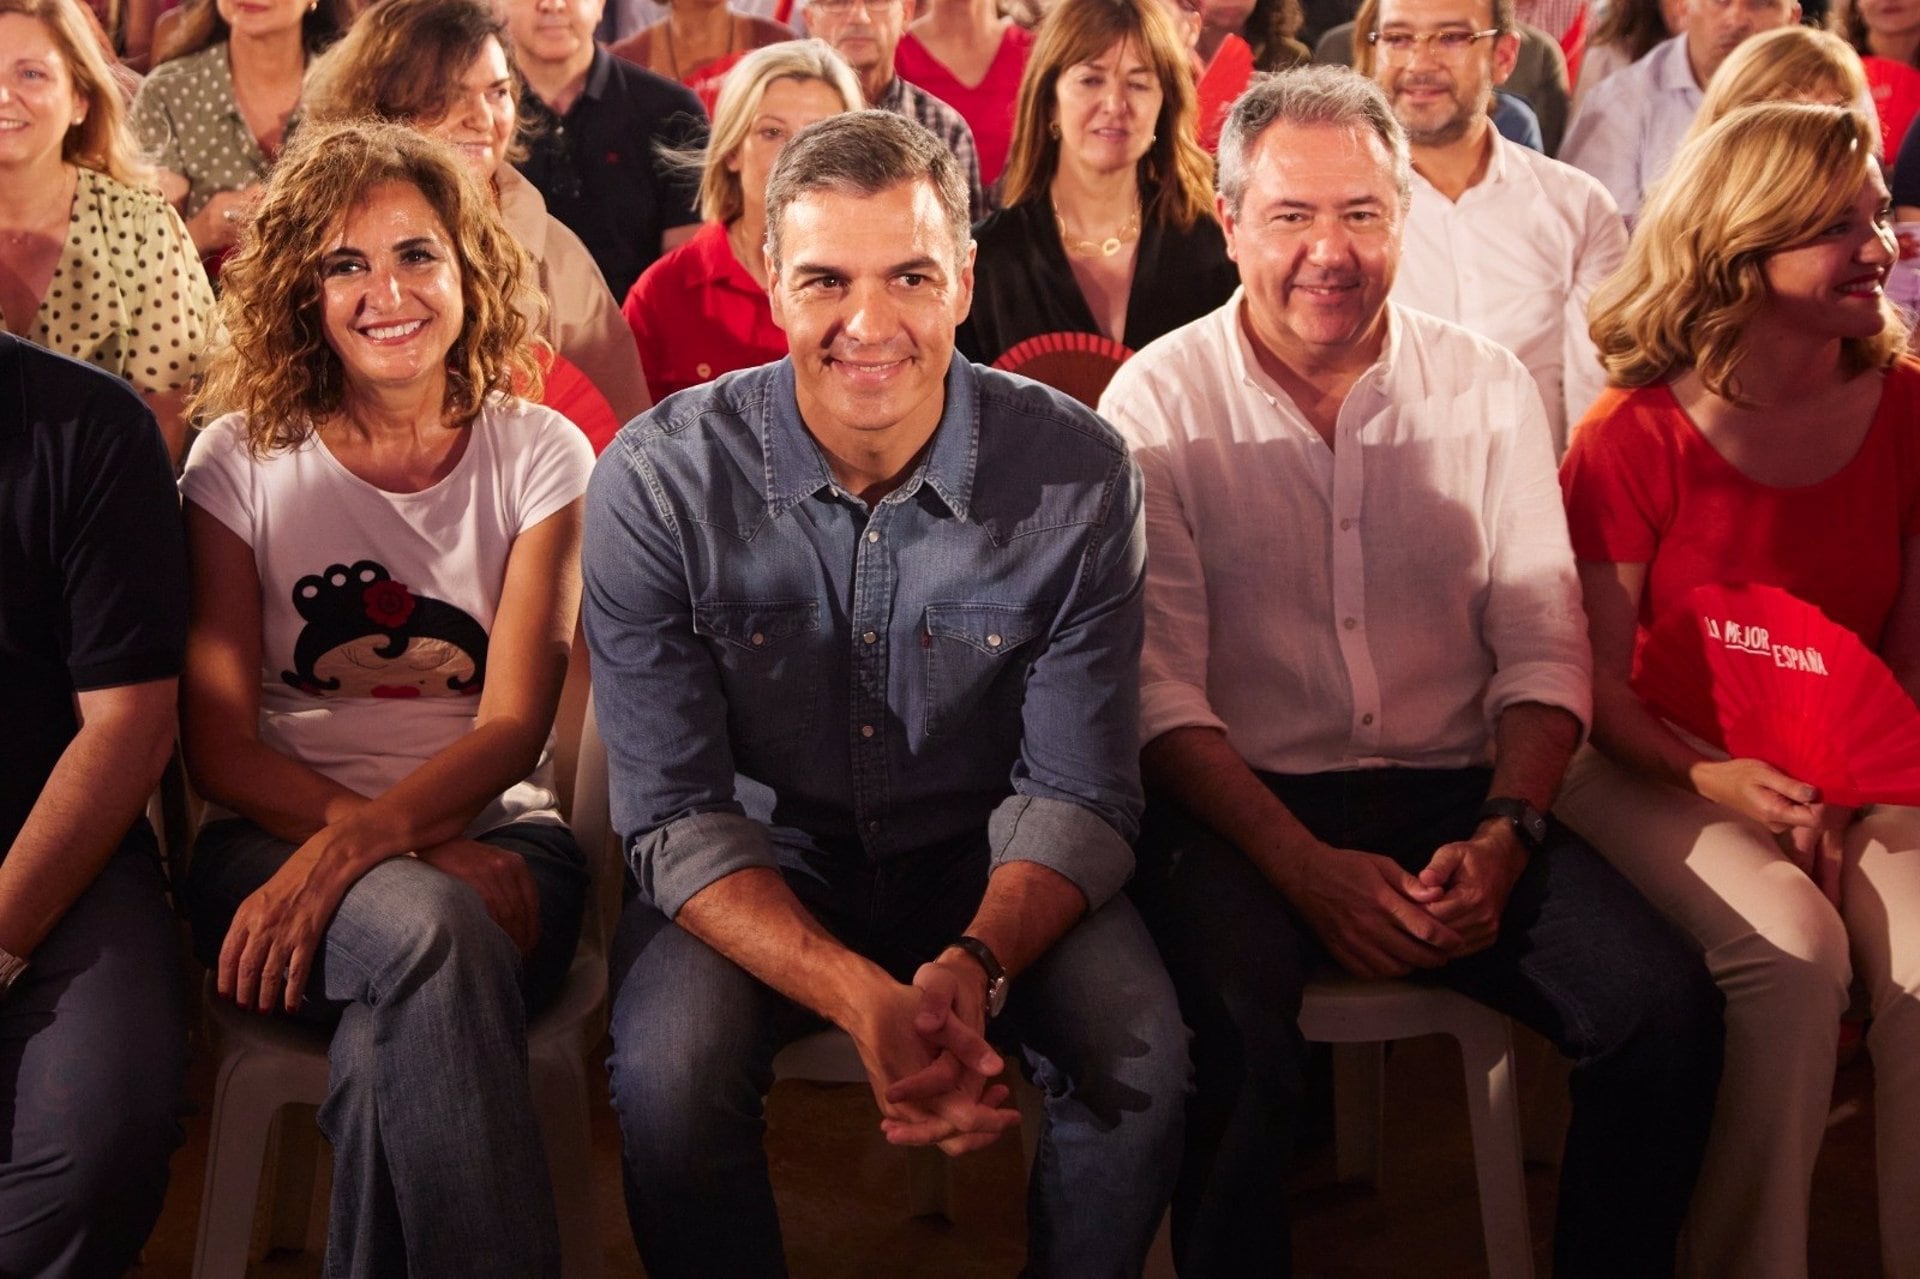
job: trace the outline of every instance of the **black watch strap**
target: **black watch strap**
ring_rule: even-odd
[[[987,978],[985,998],[987,1016],[991,1018],[998,1015],[1005,1005],[1009,983],[1005,968],[987,945],[979,939],[969,935],[963,935],[952,943],[953,947],[964,951],[979,963]]]
[[[1548,831],[1547,817],[1526,800],[1512,797],[1491,797],[1484,802],[1478,813],[1478,822],[1484,822],[1493,818],[1504,819],[1509,823],[1523,846],[1531,852],[1538,852],[1544,845]]]

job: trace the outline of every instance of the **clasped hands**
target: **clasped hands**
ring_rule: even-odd
[[[882,1114],[881,1132],[895,1145],[934,1145],[950,1156],[984,1148],[1021,1120],[1018,1111],[1005,1106],[1010,1091],[996,1080],[1005,1063],[984,1037],[984,988],[978,970],[966,971],[973,961],[962,958],[947,963],[939,959],[920,966],[909,986],[884,979],[866,1003],[865,1015],[850,1027]]]
[[[1384,856],[1320,844],[1287,894],[1335,960],[1345,969],[1361,977],[1388,978],[1437,967],[1493,944],[1509,893],[1525,865],[1526,854],[1508,823],[1491,819],[1468,838],[1441,846],[1417,875]]]

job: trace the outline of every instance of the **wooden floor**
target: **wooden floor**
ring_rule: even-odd
[[[1023,1170],[1018,1143],[1011,1139],[954,1165],[951,1221],[907,1216],[904,1155],[878,1139],[874,1107],[864,1088],[787,1082],[774,1089],[768,1146],[793,1274],[800,1279],[1012,1276],[1023,1262]],[[1311,1279],[1353,1279],[1400,1276],[1447,1279],[1485,1274],[1457,1054],[1446,1039],[1422,1039],[1397,1044],[1389,1060],[1386,1165],[1377,1191],[1333,1186],[1330,1146],[1307,1152],[1293,1173],[1296,1272]],[[1877,1274],[1869,1069],[1864,1058],[1841,1070],[1835,1114],[1817,1178],[1811,1249],[1815,1279],[1868,1279]],[[199,1061],[192,1081],[197,1110],[173,1167],[173,1184],[140,1276],[188,1276],[200,1203],[210,1084],[208,1066]],[[620,1202],[617,1135],[602,1092],[595,1105],[594,1156],[604,1252],[609,1279],[641,1273]],[[1528,1171],[1529,1202],[1539,1274],[1549,1275],[1555,1172],[1545,1167]],[[317,1250],[275,1253],[251,1271],[258,1276],[317,1276],[321,1262]],[[1170,1274],[1162,1240],[1148,1274]]]

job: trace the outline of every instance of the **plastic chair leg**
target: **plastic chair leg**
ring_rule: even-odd
[[[1532,1253],[1523,1168],[1519,1107],[1513,1071],[1510,1036],[1505,1020],[1484,1019],[1452,1030],[1462,1054],[1490,1279],[1532,1279]]]

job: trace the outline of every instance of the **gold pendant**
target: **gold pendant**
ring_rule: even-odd
[[[1124,244],[1118,236],[1110,236],[1100,244],[1100,248],[1103,256],[1110,257],[1115,255]]]

